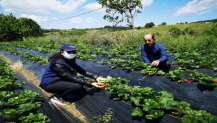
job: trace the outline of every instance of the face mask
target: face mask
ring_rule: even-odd
[[[73,59],[77,56],[74,54],[70,54],[65,51],[63,51],[62,55],[65,57],[63,58],[70,59],[68,60]]]

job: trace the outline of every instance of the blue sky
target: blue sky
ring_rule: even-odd
[[[13,13],[17,17],[23,17],[32,18],[40,24],[42,28],[49,28],[47,29],[53,28],[60,29],[81,28],[85,28],[102,27],[106,25],[111,25],[102,18],[105,13],[105,9],[100,6],[95,0],[0,0],[0,12],[5,14],[9,13]],[[185,21],[189,22],[201,20],[212,19],[217,18],[217,0],[157,0],[142,0],[143,6],[142,13],[136,15],[135,20],[135,26],[144,26],[148,22],[154,22],[155,24],[159,24],[165,22],[169,24],[173,24],[179,22],[185,22]],[[96,10],[97,8],[98,10],[81,16],[73,17],[71,16],[75,16],[85,12]],[[122,26],[126,26],[126,23],[123,23]]]

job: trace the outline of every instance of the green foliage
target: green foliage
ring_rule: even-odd
[[[13,40],[20,39],[23,37],[32,36],[37,36],[42,34],[42,31],[39,25],[34,21],[30,19],[24,18],[22,18],[18,19],[11,14],[9,15],[5,15],[1,14],[0,17],[0,40],[3,41],[9,41]]]
[[[217,23],[216,23],[212,25],[211,26],[209,29],[204,30],[204,32],[203,33],[207,35],[212,35],[216,37],[217,37]]]
[[[160,25],[163,26],[168,24],[166,22],[162,22]]]
[[[137,107],[135,108],[134,108],[131,115],[134,117],[142,117],[144,115],[142,109]]]
[[[8,108],[3,110],[2,115],[3,118],[7,121],[15,121],[19,119],[19,117],[23,117],[21,116],[26,114],[25,113],[31,112],[37,110],[40,106],[40,104],[38,103],[27,103],[23,104],[18,105],[18,106],[16,109],[12,108]]]
[[[211,114],[206,112],[207,111],[200,111],[190,110],[185,114],[187,115],[184,115],[182,119],[183,123],[215,123],[217,122],[217,118],[212,116]]]
[[[2,49],[4,49],[6,51],[10,52],[12,54],[16,55],[21,56],[26,59],[31,61],[36,62],[40,64],[47,64],[48,62],[48,60],[44,58],[40,57],[42,56],[37,56],[30,53],[29,52],[19,51],[9,47],[2,47]]]
[[[25,18],[20,18],[17,23],[19,27],[18,31],[19,33],[19,35],[20,33],[22,37],[35,36],[41,35],[42,33],[42,31],[40,27],[36,22],[31,19]]]
[[[166,75],[173,80],[180,80],[181,75],[182,71],[181,68],[178,68],[174,70],[170,70],[168,74]]]
[[[184,29],[183,32],[185,35],[191,35],[195,34],[195,32],[192,28],[188,27]]]
[[[13,15],[9,15],[5,16],[4,15],[0,15],[0,40],[4,40],[2,41],[9,40],[13,40],[17,39],[21,37],[18,32],[18,28],[20,28],[15,24],[17,24],[17,20]]]
[[[0,116],[4,122],[29,123],[44,123],[48,122],[48,120],[47,116],[37,112],[38,108],[42,107],[41,106],[41,102],[40,102],[36,99],[39,98],[39,94],[35,92],[28,90],[24,90],[23,88],[23,84],[19,83],[18,82],[15,78],[14,76],[15,76],[14,72],[10,69],[8,65],[7,65],[1,61],[0,62],[0,69],[2,73],[6,73],[5,74],[0,74]]]
[[[108,108],[104,114],[105,115],[95,117],[94,119],[94,123],[110,123],[112,121],[112,117],[113,113],[111,108]]]
[[[210,76],[205,74],[200,73],[194,70],[188,70],[188,72],[192,80],[192,81],[196,81],[201,85],[202,85],[209,87],[217,87],[217,78],[215,77]]]
[[[16,89],[22,88],[22,84],[20,83],[16,83],[18,82],[11,81],[11,79],[5,78],[1,78],[0,76],[0,90],[5,91],[3,90],[8,90],[8,91]]]
[[[136,86],[132,87],[128,85],[128,81],[126,79],[118,78],[113,78],[109,77],[103,81],[104,83],[108,85],[107,91],[111,94],[113,99],[118,100],[125,101],[129,101],[133,104],[134,108],[131,114],[133,117],[142,118],[149,120],[152,120],[161,118],[166,114],[168,114],[178,118],[182,119],[184,123],[188,123],[188,121],[196,122],[200,122],[208,120],[208,122],[211,121],[215,121],[217,117],[205,111],[199,111],[192,109],[188,103],[184,102],[180,102],[175,100],[172,94],[165,91],[156,92],[151,89],[153,88]]]
[[[18,119],[24,123],[46,123],[49,121],[47,119],[49,118],[45,115],[41,113],[36,114],[30,113],[28,114],[30,115],[21,117]]]
[[[134,26],[134,16],[137,12],[138,14],[142,8],[142,5],[141,0],[97,0],[99,4],[100,4],[104,7],[106,7],[106,16],[105,14],[104,19],[110,22],[114,22],[114,24],[112,25],[117,26],[121,21],[122,23],[125,19],[128,23],[129,25],[129,27],[133,28]]]
[[[142,68],[141,73],[146,74],[144,75],[152,76],[156,74],[158,70],[156,67],[152,67],[152,66],[148,64],[144,64],[143,66],[143,70]]]
[[[170,35],[175,37],[181,35],[182,33],[182,32],[179,28],[175,27],[174,27],[170,29],[169,28],[169,33]]]
[[[146,23],[144,27],[147,28],[151,28],[155,26],[156,25],[152,22],[148,23]]]

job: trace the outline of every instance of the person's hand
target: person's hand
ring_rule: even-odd
[[[106,89],[106,85],[104,83],[98,82],[94,82],[92,83],[91,84],[91,85],[97,88],[105,90]]]
[[[159,60],[156,60],[152,62],[151,65],[152,66],[157,66],[161,63],[160,62]]]
[[[97,77],[96,80],[98,82],[102,82],[106,80],[106,78],[99,76],[101,77]]]

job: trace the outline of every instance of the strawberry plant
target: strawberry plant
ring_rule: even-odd
[[[30,112],[28,116],[23,116],[18,119],[24,123],[47,123],[48,120],[45,120],[49,118],[45,115],[41,113],[35,114],[31,113]]]
[[[145,75],[152,76],[156,74],[158,70],[157,68],[153,67],[152,66],[148,64],[144,64],[143,66],[143,70],[142,68],[141,73]]]
[[[170,79],[175,80],[180,80],[182,72],[183,71],[179,68],[177,68],[177,69],[169,71],[169,73],[167,73],[167,75]]]
[[[134,117],[142,117],[144,114],[141,108],[137,107],[135,108],[134,108],[131,115]]]
[[[217,71],[217,67],[213,67],[213,69],[216,73]]]
[[[43,123],[47,122],[48,120],[47,116],[37,113],[38,108],[40,108],[41,104],[42,103],[36,100],[39,96],[38,94],[32,91],[23,89],[23,84],[17,81],[17,80],[13,71],[4,63],[0,61],[0,71],[5,74],[0,74],[0,117],[3,118],[3,122],[16,122],[18,123],[31,121]],[[30,112],[34,112],[31,115]],[[33,116],[37,116],[35,117],[33,119]]]
[[[9,108],[3,110],[1,114],[2,118],[3,116],[5,120],[8,121],[15,121],[20,117],[23,115],[25,115],[25,113],[31,112],[38,109],[40,107],[40,103],[36,103],[38,102],[34,103],[30,103],[20,104],[16,109],[12,108],[11,109]]]
[[[188,70],[189,75],[192,77],[192,80],[197,82],[202,85],[212,87],[217,87],[217,78],[215,77],[210,76],[205,74],[200,73],[194,70]]]
[[[36,56],[30,53],[16,50],[12,48],[6,47],[4,48],[3,46],[3,50],[10,52],[10,53],[15,55],[20,56],[26,59],[34,62],[38,62],[40,64],[47,64],[48,62],[49,61],[45,58],[40,57],[42,56]]]
[[[172,116],[180,118],[185,122],[192,120],[195,122],[198,121],[206,120],[206,118],[201,118],[201,120],[198,120],[192,117],[187,117],[187,116],[192,114],[193,113],[200,114],[201,111],[199,111],[192,109],[191,110],[190,104],[189,104],[185,102],[179,102],[175,100],[172,94],[165,91],[156,92],[151,89],[153,88],[136,86],[132,87],[128,85],[128,81],[126,79],[118,78],[113,78],[109,77],[106,79],[102,81],[106,84],[107,84],[107,92],[109,92],[113,97],[113,99],[121,100],[126,101],[131,101],[131,102],[134,107],[134,108],[131,114],[133,117],[142,118],[149,120],[152,120],[161,118],[166,114],[172,115]],[[203,113],[199,116],[209,116],[208,120],[212,121],[212,120],[217,118],[217,117],[205,111],[202,111]],[[177,74],[181,71],[176,71],[175,74]]]
[[[6,78],[1,78],[0,76],[0,89],[1,91],[6,90],[8,91],[17,89],[21,89],[23,85],[20,83],[12,81],[11,80]]]

